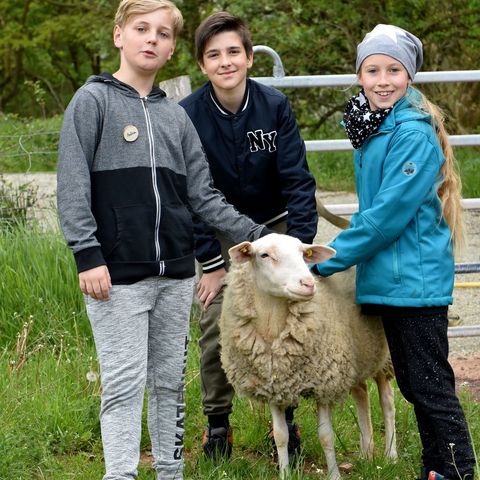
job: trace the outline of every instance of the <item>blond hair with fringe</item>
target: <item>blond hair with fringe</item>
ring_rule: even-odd
[[[421,99],[420,103],[418,107],[430,115],[432,119],[432,125],[437,135],[445,160],[443,165],[440,171],[441,179],[437,192],[441,201],[442,211],[442,215],[450,229],[452,242],[456,250],[459,251],[463,245],[465,240],[463,210],[461,203],[461,181],[456,160],[451,146],[448,139],[448,133],[445,126],[445,116],[442,110],[436,105],[427,99],[423,93],[419,92]]]
[[[171,12],[173,21],[173,32],[175,37],[180,33],[183,27],[183,18],[182,14],[176,5],[172,2],[168,0],[122,0],[119,5],[115,17],[115,24],[122,28],[129,21],[132,16],[142,14],[149,13],[159,9],[165,9]]]

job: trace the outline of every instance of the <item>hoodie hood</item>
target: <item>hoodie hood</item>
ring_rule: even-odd
[[[139,97],[139,93],[135,89],[129,85],[121,81],[114,77],[110,72],[104,72],[98,75],[93,75],[88,78],[85,84],[99,83],[103,83],[110,84],[126,95],[137,98]],[[166,97],[166,93],[161,89],[158,86],[154,85],[148,96],[151,99],[158,97]]]

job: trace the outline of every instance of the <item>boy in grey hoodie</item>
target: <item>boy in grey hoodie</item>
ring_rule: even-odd
[[[102,397],[100,417],[106,469],[104,480],[124,480],[137,478],[142,408],[145,384],[148,390],[148,423],[156,472],[160,480],[183,479],[184,385],[189,318],[194,286],[194,267],[192,214],[224,233],[234,242],[256,239],[269,230],[238,213],[212,185],[209,170],[200,141],[184,109],[166,98],[163,91],[153,85],[156,73],[171,57],[175,48],[175,39],[183,24],[182,14],[169,0],[123,0],[118,7],[113,35],[115,45],[120,51],[120,67],[116,73],[91,77],[76,93],[66,110],[59,145],[58,186],[58,207],[62,230],[74,255],[98,354],[102,381]]]

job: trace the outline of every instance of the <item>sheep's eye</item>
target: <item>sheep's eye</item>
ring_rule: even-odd
[[[269,257],[268,253],[263,253],[259,255],[261,256],[259,257],[263,258],[267,258]]]

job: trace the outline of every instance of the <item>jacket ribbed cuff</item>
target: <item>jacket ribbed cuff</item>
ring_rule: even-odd
[[[106,262],[104,258],[100,247],[91,247],[74,253],[74,255],[77,267],[78,273],[97,267],[102,265],[106,265]]]
[[[226,263],[221,255],[219,255],[209,260],[201,263],[203,273],[210,273],[219,269],[224,268],[225,268],[226,264]]]

